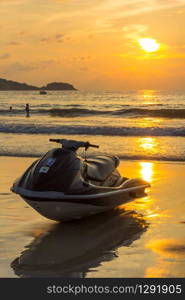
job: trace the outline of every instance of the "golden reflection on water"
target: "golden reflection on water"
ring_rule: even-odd
[[[145,137],[141,138],[138,138],[137,142],[137,146],[142,150],[140,151],[144,151],[146,153],[151,155],[152,154],[158,153],[160,151],[159,146],[159,144],[157,140],[155,139],[157,138],[149,137]]]
[[[140,138],[140,147],[144,149],[145,150],[152,150],[158,146],[155,138],[150,137],[146,137],[144,138]]]
[[[137,120],[139,125],[143,128],[147,127],[151,127],[152,125],[152,127],[159,126],[160,123],[162,125],[164,123],[164,119],[155,117],[156,118],[152,117],[144,117],[143,115],[143,117]]]
[[[156,91],[154,90],[142,90],[143,100],[145,101],[142,101],[146,104],[153,104],[155,99],[156,93]]]
[[[140,173],[140,174],[142,178],[143,179],[149,182],[153,182],[152,181],[154,174],[154,163],[152,162],[139,162],[140,168],[141,166]]]
[[[178,239],[173,238],[169,239],[162,239],[152,240],[147,243],[146,248],[150,248],[153,251],[162,256],[170,258],[185,257],[185,239]]]
[[[131,210],[141,212],[143,217],[146,221],[147,222],[152,223],[156,222],[159,223],[163,223],[165,219],[169,217],[168,215],[162,212],[161,212],[160,208],[155,206],[154,203],[155,203],[155,199],[151,198],[148,196],[141,199],[136,199],[136,201],[128,203],[125,207],[125,205],[121,206],[125,211],[129,211]]]
[[[139,164],[141,168],[140,170],[140,174],[145,181],[151,182],[153,178],[154,174],[154,163],[150,162],[140,162]],[[151,154],[155,152],[156,152],[158,145],[155,138],[150,137],[146,137],[144,138],[140,138],[139,141],[139,147],[141,148],[148,153],[148,152]]]
[[[184,264],[181,262],[184,262],[185,254],[185,239],[169,238],[171,239],[158,239],[152,240],[147,243],[145,247],[150,249],[155,253],[159,255],[156,260],[155,265],[147,268],[145,273],[145,277],[171,277],[175,274],[179,277],[184,277],[185,275]],[[173,262],[173,264],[170,263]]]
[[[123,204],[123,208],[127,210],[133,210],[138,211],[144,214],[144,219],[154,223],[154,220],[159,223],[163,223],[165,218],[165,220],[170,217],[169,216],[166,211],[161,211],[160,207],[157,205],[158,201],[156,198],[151,195],[151,192],[153,188],[153,184],[156,180],[156,178],[158,170],[156,167],[156,163],[154,162],[139,162],[141,161],[137,162],[137,167],[133,170],[132,168],[132,174],[128,174],[132,177],[136,177],[141,178],[151,184],[151,188],[146,189],[146,197],[139,198],[134,201],[129,203],[128,202],[126,206],[124,205]]]

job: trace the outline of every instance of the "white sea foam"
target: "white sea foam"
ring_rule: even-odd
[[[0,132],[5,133],[16,133],[39,134],[66,134],[71,135],[69,134],[76,135],[94,135],[117,136],[172,136],[185,137],[185,127],[178,127],[180,128],[172,127],[147,127],[143,128],[139,127],[127,127],[105,126],[81,126],[75,125],[77,126],[63,125],[49,126],[29,124],[12,124],[10,123],[6,124],[0,123]]]

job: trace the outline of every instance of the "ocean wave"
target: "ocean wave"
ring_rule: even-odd
[[[135,108],[131,108],[129,109],[124,109],[118,110],[112,113],[114,115],[131,115],[138,116],[153,117],[172,118],[185,118],[185,109],[151,109]]]
[[[37,108],[39,109],[34,108],[30,108],[30,114],[37,115],[45,115],[64,117],[75,117],[79,116],[96,115],[102,115],[111,113],[110,111],[102,110],[97,110],[93,109],[93,110],[90,109],[73,107],[71,108],[65,108],[59,109],[60,108],[45,109]],[[12,111],[8,110],[2,110],[1,108],[0,113],[0,115],[12,115],[10,116],[17,115],[24,115],[25,113],[25,109],[13,109]]]
[[[46,126],[30,124],[12,124],[0,123],[0,132],[5,133],[14,133],[37,134],[53,134],[76,135],[88,135],[119,136],[172,136],[185,137],[185,127],[177,127],[179,128],[173,127],[147,127],[143,128],[137,127],[124,127],[102,126],[74,126],[66,125]]]
[[[69,117],[83,116],[92,115],[102,115],[110,113],[108,112],[110,111],[93,110],[82,108],[71,108],[69,109],[52,109],[48,110],[47,114],[50,114],[52,116]],[[45,114],[46,112],[46,111],[44,112]],[[38,111],[40,112],[42,111]],[[43,114],[43,110],[42,112]]]
[[[125,155],[117,153],[112,153],[112,155],[116,155],[122,160],[143,160],[152,161],[171,162],[184,162],[185,160],[185,156],[173,156],[169,155],[165,156],[159,155],[129,155]],[[37,158],[43,156],[43,153],[41,152],[32,152],[20,151],[20,149],[16,150],[18,151],[12,149],[12,152],[9,148],[8,152],[7,150],[0,149],[0,156],[20,157],[30,157]],[[97,155],[97,153],[93,153],[93,151],[92,150],[88,156],[88,157],[92,157],[93,155]],[[99,152],[99,154],[107,154],[103,152],[101,152],[103,153]],[[107,153],[110,155],[111,155],[111,153]],[[82,155],[83,157],[83,152]]]
[[[136,108],[127,108],[116,110],[103,110],[83,108],[74,107],[68,108],[60,108],[44,109],[38,108],[37,110],[34,106],[34,108],[30,108],[30,114],[45,115],[47,115],[55,117],[76,117],[81,116],[81,117],[89,115],[104,115],[128,117],[130,116],[137,117],[150,117],[171,118],[177,118],[184,119],[185,117],[185,109],[181,109],[165,108],[158,109]],[[10,112],[11,111],[3,109],[5,110],[0,109],[0,115],[21,115],[25,114],[25,110],[23,109],[14,109]]]

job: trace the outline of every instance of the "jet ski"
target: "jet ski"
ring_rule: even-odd
[[[15,181],[11,189],[15,193],[20,195],[27,203],[44,217],[57,221],[63,221],[82,218],[99,213],[104,212],[126,203],[136,198],[145,196],[145,188],[150,187],[149,183],[141,179],[130,179],[121,176],[117,169],[119,162],[118,156],[100,155],[96,155],[92,157],[86,157],[86,151],[91,147],[98,148],[98,145],[93,145],[87,142],[63,139],[50,139],[51,142],[55,142],[63,146],[52,149],[39,159],[33,162],[21,177]],[[77,150],[81,148],[85,148],[85,158],[82,157],[77,154]]]

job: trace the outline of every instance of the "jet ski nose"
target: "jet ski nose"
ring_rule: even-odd
[[[117,156],[114,156],[115,162],[115,167],[117,168],[119,166],[120,160]]]

